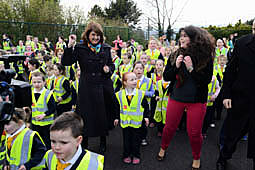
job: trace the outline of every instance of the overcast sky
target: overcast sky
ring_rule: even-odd
[[[173,28],[178,28],[189,25],[204,26],[213,25],[220,26],[224,26],[230,24],[235,24],[240,18],[244,22],[251,19],[255,18],[255,0],[178,0],[174,0],[173,15],[173,21],[179,13],[181,9],[184,5],[186,1],[187,3],[184,9],[179,18]],[[102,7],[108,6],[111,0],[61,0],[62,4],[67,5],[80,5],[84,11],[86,15],[89,10],[96,4]],[[152,7],[148,4],[148,0],[134,0],[137,4],[139,9],[144,13],[141,19],[141,24],[145,29],[147,22],[147,17],[156,16],[156,13],[154,12]],[[168,4],[172,0],[167,0]],[[172,6],[168,5],[169,9]]]

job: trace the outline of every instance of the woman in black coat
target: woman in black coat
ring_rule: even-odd
[[[112,82],[110,78],[114,70],[114,65],[112,61],[110,51],[111,47],[103,42],[103,31],[101,25],[91,22],[90,22],[82,35],[83,43],[75,45],[76,35],[69,35],[69,41],[68,46],[65,50],[62,59],[62,65],[70,65],[78,61],[81,71],[79,86],[76,112],[82,116],[84,123],[84,134],[83,147],[86,148],[88,147],[88,137],[96,137],[100,136],[100,148],[99,152],[103,154],[106,149],[106,136],[108,135],[108,131],[113,125],[113,117],[115,117],[115,108],[117,108],[114,104],[116,101]]]

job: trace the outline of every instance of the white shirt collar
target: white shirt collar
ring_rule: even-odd
[[[144,78],[144,75],[141,75],[143,76],[139,79],[137,80],[140,80],[140,84]]]
[[[72,158],[72,159],[69,160],[65,162],[61,160],[60,159],[61,163],[70,163],[70,165],[64,169],[66,170],[70,170],[73,165],[74,163],[75,165],[75,163],[78,159],[82,152],[82,148],[80,144],[78,148],[78,149]]]
[[[130,92],[129,94],[126,88],[125,89],[126,95],[131,95],[135,96],[136,92],[136,91],[135,87],[131,93]]]
[[[43,90],[44,92],[45,87],[44,87],[39,91],[37,91],[34,87],[34,93],[38,93],[42,94]]]
[[[12,137],[19,133],[26,128],[25,124],[23,124],[15,133],[11,135],[12,134],[7,134],[7,138],[10,137]]]

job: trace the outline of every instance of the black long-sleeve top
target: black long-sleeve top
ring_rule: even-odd
[[[71,89],[70,84],[68,80],[64,80],[63,85],[64,90],[65,88],[66,93],[62,96],[61,96],[64,101],[70,94],[71,96]]]
[[[200,70],[197,73],[196,68],[195,64],[194,66],[194,69],[189,73],[191,77],[195,84],[197,90],[196,91],[195,97],[194,100],[195,103],[203,103],[207,102],[208,89],[208,85],[211,81],[213,73],[213,60],[210,60],[205,67]],[[172,86],[171,84],[169,87],[169,88],[168,92],[171,93],[173,89],[173,83],[175,86],[177,80],[176,77],[180,69],[176,67],[176,66],[175,62],[172,66],[171,61],[169,56],[167,63],[167,64],[163,73],[163,77],[165,81],[171,81]]]
[[[49,110],[45,112],[46,116],[48,116],[54,113],[56,109],[55,99],[54,98],[52,94],[47,104],[48,109]],[[35,97],[36,102],[39,98],[41,94],[40,93],[36,93],[35,94],[34,93]]]

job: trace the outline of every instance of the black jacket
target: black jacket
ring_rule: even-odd
[[[211,81],[213,73],[213,60],[209,61],[205,67],[196,73],[195,66],[194,67],[193,71],[190,73],[188,74],[191,74],[191,77],[194,81],[196,86],[197,92],[195,96],[195,103],[206,103],[207,101],[208,89],[208,85]],[[177,80],[176,79],[176,75],[178,74],[179,70],[180,69],[176,68],[176,64],[171,65],[170,56],[169,58],[163,74],[163,77],[165,81],[171,81],[171,83],[168,88],[168,92],[171,93],[174,85]]]

